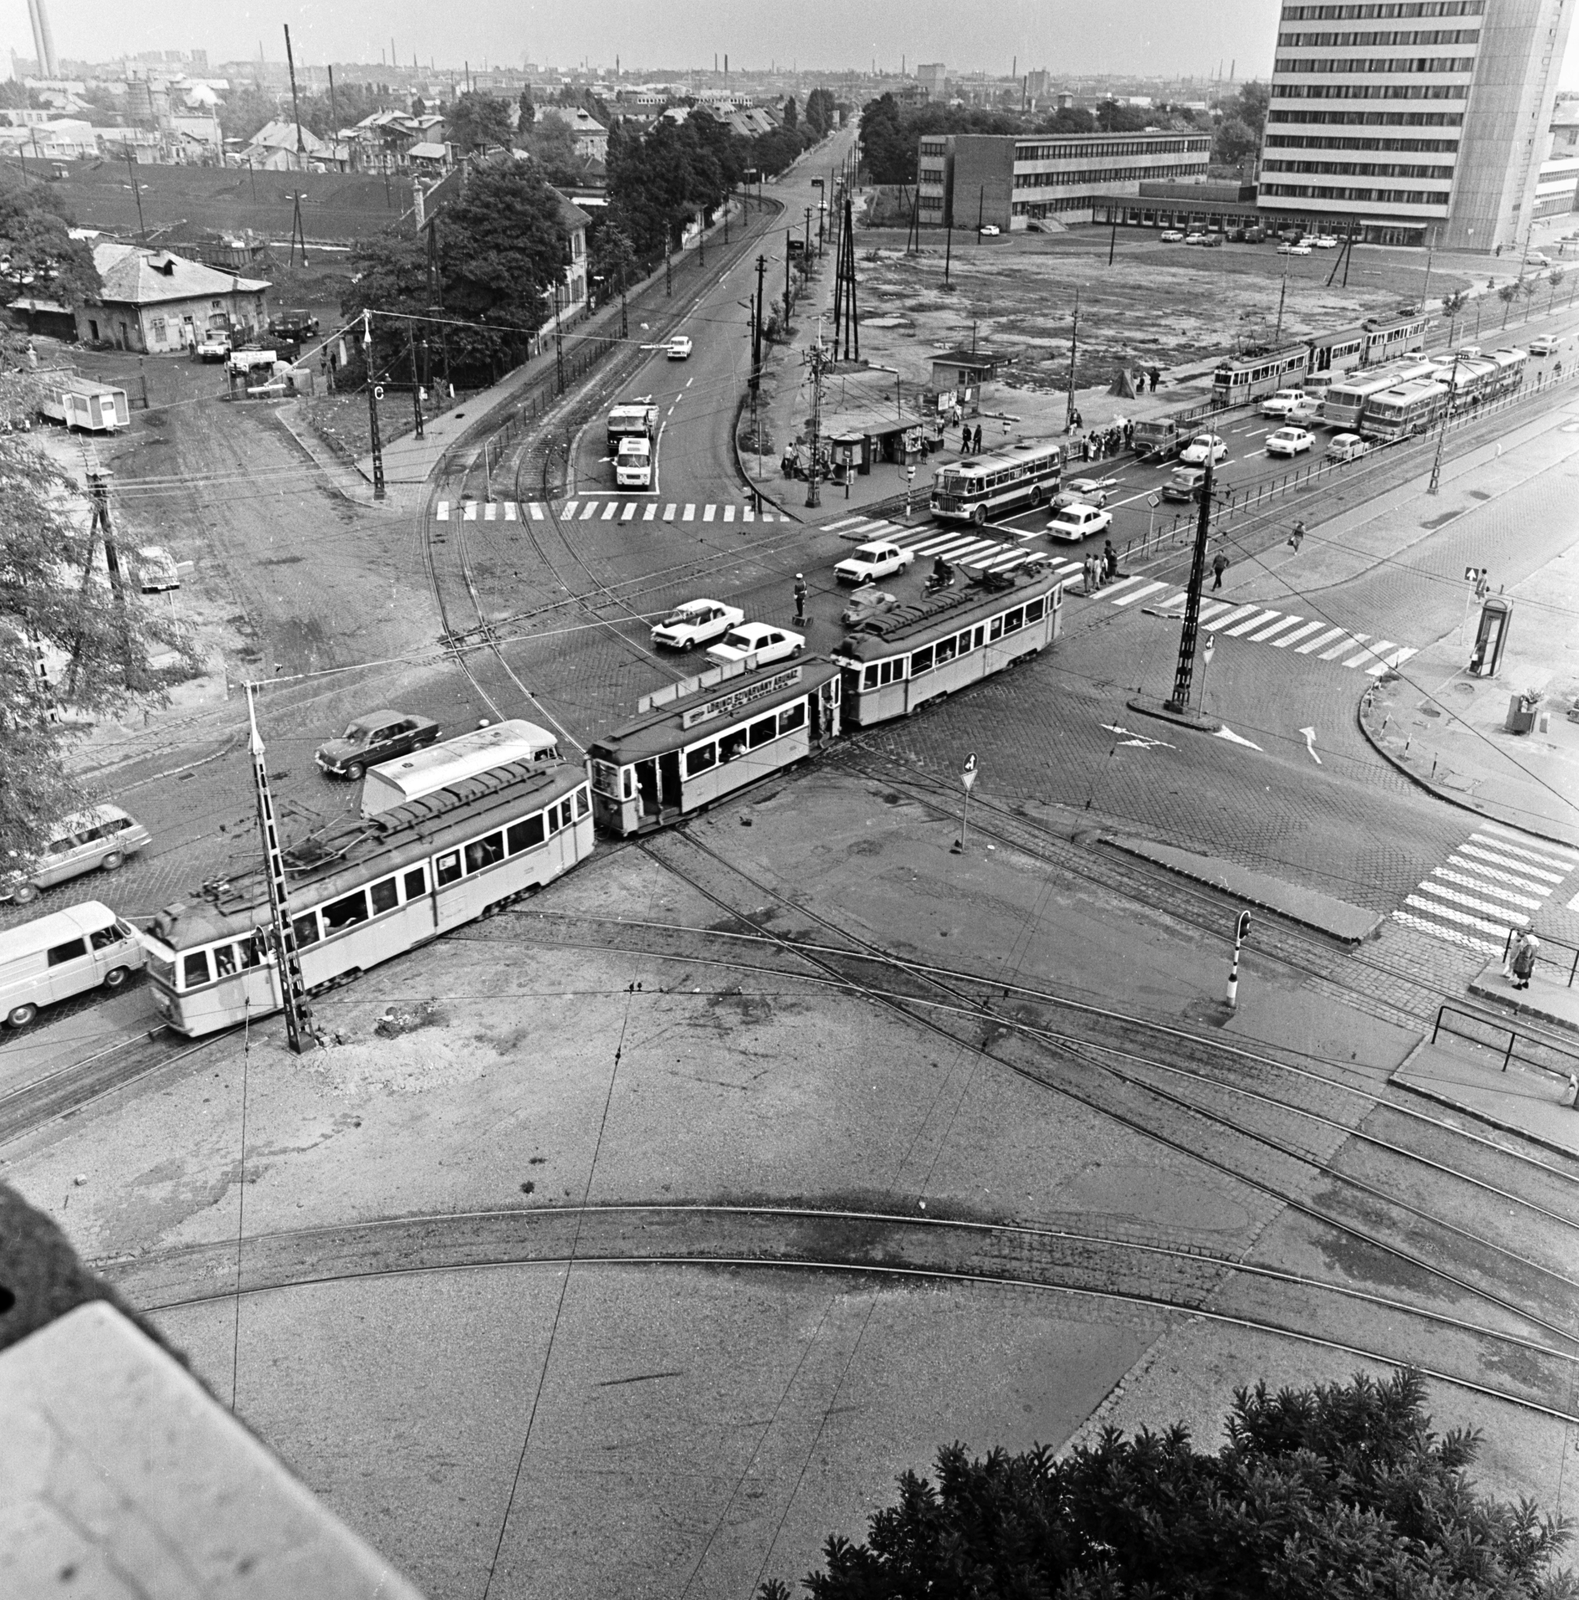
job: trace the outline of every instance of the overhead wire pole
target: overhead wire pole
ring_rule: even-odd
[[[1208,450],[1193,554],[1172,697],[1164,703],[1166,709],[1176,714],[1187,715],[1190,708],[1194,662],[1199,629],[1199,618],[1210,527],[1213,479],[1213,452]]]
[[[139,221],[139,232],[141,243],[146,247],[149,242],[141,203],[140,188],[135,171],[136,163],[130,142],[122,145],[128,169]]]
[[[1434,495],[1439,492],[1440,476],[1446,436],[1456,394],[1456,382],[1459,354],[1455,351],[1450,375],[1448,400],[1445,406],[1439,431],[1428,486],[1428,493]]]
[[[370,312],[363,310],[363,339],[370,426],[370,449],[373,465],[373,487],[375,500],[383,500],[385,496],[385,480],[377,402],[380,388],[374,383],[372,342],[370,327]]]
[[[412,374],[412,390],[414,414],[414,430],[416,438],[421,439],[425,437],[425,423],[422,405],[422,385],[419,371],[414,323],[408,318],[407,323],[409,356]]]
[[[301,126],[294,65],[289,27],[287,23],[284,27],[285,42],[293,105],[293,118],[295,123],[297,154],[305,160],[306,155],[303,131]]]
[[[1076,408],[1075,397],[1077,370],[1077,353],[1079,306],[1079,286],[1076,284],[1071,331],[1070,363],[1066,413],[1065,432],[1071,431]]]

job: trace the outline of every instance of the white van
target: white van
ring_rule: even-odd
[[[114,992],[145,964],[146,952],[133,928],[100,902],[87,902],[0,932],[0,1012],[12,1028],[23,1028],[33,1021],[40,1007],[100,986]]]
[[[0,900],[12,899],[21,904],[35,900],[41,890],[93,870],[113,871],[152,842],[145,828],[117,805],[103,804],[64,819],[55,828],[52,838],[27,871],[15,871],[0,877]]]

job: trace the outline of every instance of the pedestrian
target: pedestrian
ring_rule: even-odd
[[[1111,581],[1117,578],[1119,557],[1110,539],[1105,544],[1102,558],[1107,581]]]
[[[1160,369],[1153,367],[1150,372],[1150,389],[1152,393],[1155,393],[1158,387],[1160,379]]]
[[[1124,447],[1128,449],[1132,448],[1134,427],[1132,421],[1126,419],[1123,430],[1124,438]]]
[[[33,340],[29,338],[26,344],[26,359],[30,370],[37,370],[38,364],[38,356]]]
[[[1527,990],[1535,967],[1536,955],[1540,942],[1534,934],[1526,931],[1519,940],[1511,959],[1512,987],[1517,990]]]
[[[806,604],[808,593],[808,589],[802,573],[797,572],[795,576],[794,592],[795,600],[795,619],[798,624],[804,624],[806,615]]]
[[[1083,418],[1077,407],[1071,411],[1070,420],[1070,424],[1074,429],[1078,431],[1083,429]]]
[[[1221,589],[1223,576],[1231,563],[1225,553],[1219,552],[1212,563],[1212,567],[1214,575],[1213,590]]]
[[[1289,546],[1297,553],[1302,542],[1305,532],[1305,526],[1302,520],[1296,520],[1288,541]]]
[[[1096,586],[1095,575],[1095,560],[1088,554],[1083,558],[1082,565],[1084,587],[1083,592],[1088,596],[1094,592]]]
[[[975,427],[973,437],[973,453],[981,453],[983,445],[982,428],[979,422]]]

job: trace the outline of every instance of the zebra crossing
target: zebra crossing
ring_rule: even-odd
[[[971,531],[923,529],[918,539],[904,525],[876,519],[852,517],[822,525],[821,531],[838,533],[841,538],[865,542],[885,537],[913,551],[918,560],[940,558],[971,571],[1008,573],[1035,560],[1052,567],[1057,576],[1066,579],[1083,571],[1080,562],[1057,556],[1049,557],[1045,551],[1031,550]]]
[[[532,502],[462,500],[436,502],[435,517],[440,523],[453,520],[494,522],[543,521],[554,515],[562,522],[645,523],[788,523],[795,520],[780,512],[756,512],[752,506],[727,503],[664,502],[654,499],[634,500],[593,496],[566,500],[556,510],[550,503]]]
[[[1241,638],[1353,670],[1358,669],[1373,677],[1394,670],[1419,652],[1399,642],[1255,604],[1236,605],[1231,601],[1203,600],[1199,614],[1200,624],[1217,636]],[[1102,593],[1114,606],[1129,607],[1142,602],[1164,613],[1182,610],[1188,593],[1174,584],[1134,576],[1109,585]]]
[[[1530,927],[1532,917],[1579,866],[1579,852],[1489,821],[1483,823],[1420,882],[1390,917],[1401,925],[1487,956],[1501,955],[1511,932]]]

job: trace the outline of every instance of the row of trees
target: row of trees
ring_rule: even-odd
[[[1514,1506],[1477,1495],[1465,1474],[1478,1452],[1479,1435],[1462,1431],[1432,1434],[1422,1378],[1408,1371],[1380,1384],[1358,1374],[1350,1384],[1270,1394],[1263,1385],[1236,1394],[1224,1446],[1214,1454],[1196,1451],[1183,1425],[1126,1439],[1109,1429],[1098,1444],[1058,1459],[1042,1447],[1015,1457],[1000,1451],[972,1460],[958,1443],[938,1454],[935,1483],[906,1472],[899,1481],[899,1503],[872,1516],[865,1543],[829,1538],[823,1568],[804,1580],[812,1600],[918,1600],[922,1597],[1019,1597],[1034,1600],[1162,1600],[1166,1597],[1302,1600],[1571,1600],[1579,1591],[1571,1573],[1553,1570],[1570,1534],[1527,1502]],[[774,1579],[759,1591],[759,1600],[789,1600],[786,1586]]]

